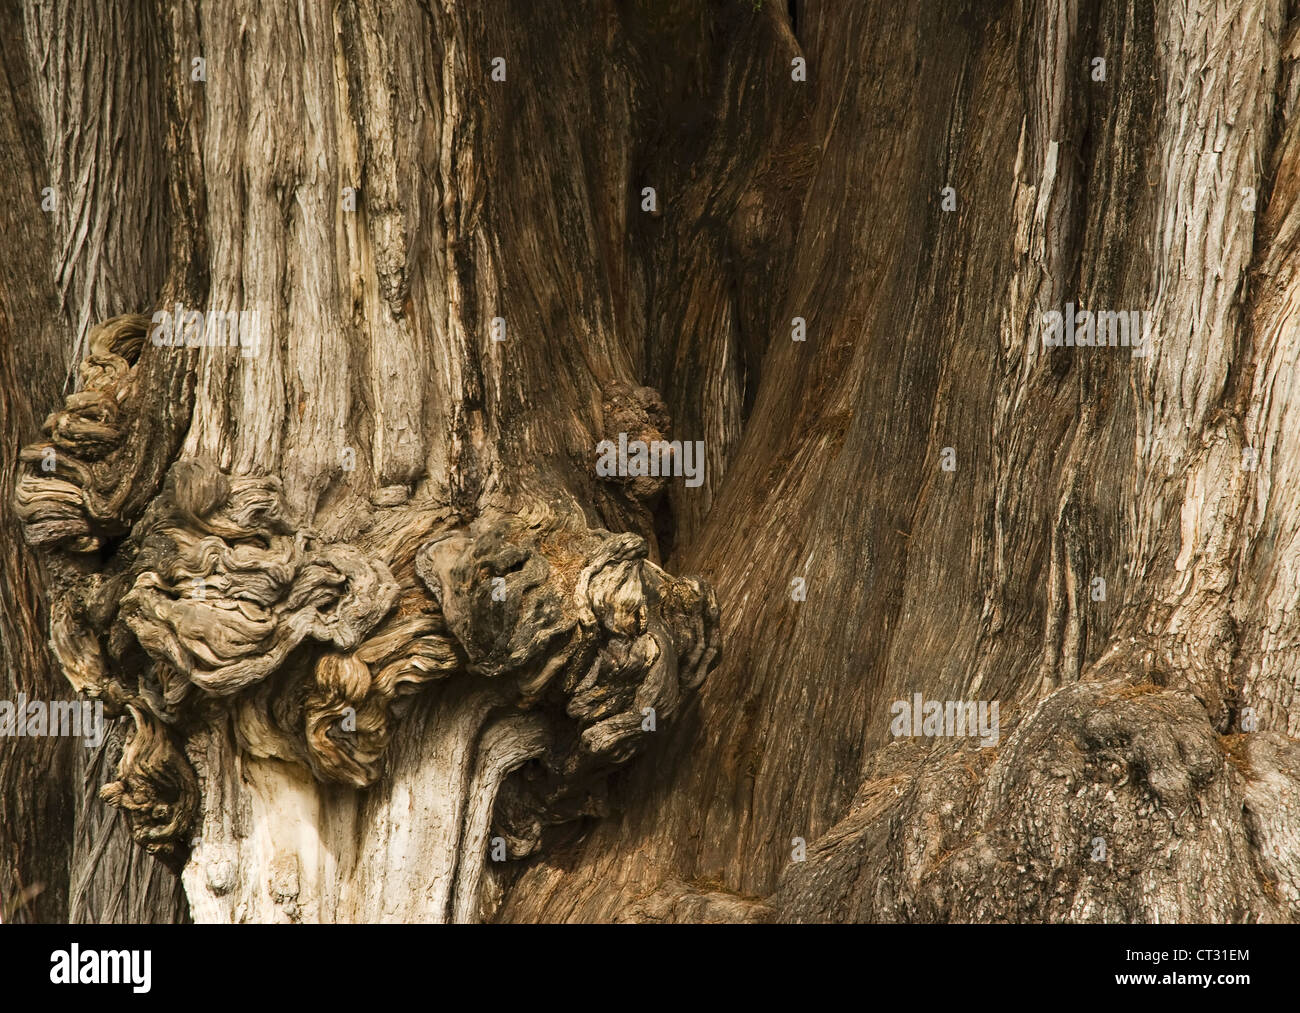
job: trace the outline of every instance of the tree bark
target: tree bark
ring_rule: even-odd
[[[1295,13],[1281,0],[1040,0],[957,6],[735,0],[213,2],[116,8],[31,1],[5,38],[4,179],[31,203],[6,210],[0,294],[5,476],[5,688],[53,698],[64,681],[114,715],[114,731],[96,752],[56,739],[0,740],[4,918],[239,921],[1046,921],[1295,920],[1300,904],[1300,698],[1295,692],[1300,431],[1290,417],[1298,351],[1292,253],[1300,232]],[[703,445],[703,477],[602,474],[599,445],[622,440]],[[1048,322],[1083,311],[1134,319],[1146,342],[1046,344]],[[898,725],[918,702],[997,704],[991,737]],[[241,314],[242,348],[196,339],[218,314]]]

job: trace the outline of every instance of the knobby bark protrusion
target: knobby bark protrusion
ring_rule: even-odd
[[[382,917],[388,907],[329,908],[325,883],[314,896],[303,884],[305,858],[292,845],[300,827],[268,840],[270,866],[292,868],[293,891],[249,875],[224,909],[215,900],[230,894],[231,841],[215,828],[232,769],[212,770],[214,754],[226,765],[260,764],[263,785],[292,782],[307,793],[311,782],[364,790],[380,780],[394,722],[423,686],[443,683],[431,720],[441,737],[446,717],[459,752],[478,773],[451,778],[430,804],[448,809],[447,865],[458,888],[412,915],[427,918],[476,917],[489,828],[513,858],[532,853],[549,825],[600,812],[601,774],[631,758],[718,661],[718,606],[707,584],[670,575],[649,560],[645,538],[595,529],[563,512],[543,510],[533,517],[491,509],[468,521],[447,506],[403,502],[380,510],[350,543],[324,537],[293,515],[274,476],[227,474],[206,458],[180,459],[169,469],[157,498],[143,502],[124,442],[145,405],[136,386],[148,320],[126,316],[95,327],[79,390],[45,424],[47,440],[24,449],[14,502],[30,543],[45,550],[61,577],[51,629],[54,651],[74,688],[104,702],[110,714],[128,713],[135,727],[104,800],[130,813],[135,838],[153,853],[185,859],[199,814],[214,824],[213,841],[201,841],[198,861],[210,874],[190,895],[197,912],[223,917]],[[197,740],[202,779],[186,754]]]

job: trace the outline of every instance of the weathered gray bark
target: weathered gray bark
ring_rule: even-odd
[[[22,876],[69,874],[28,917],[235,920],[1294,920],[1300,903],[1300,696],[1295,695],[1300,432],[1289,418],[1297,355],[1291,266],[1296,230],[1295,24],[1283,0],[1170,0],[1112,5],[1056,0],[978,6],[693,0],[277,5],[240,0],[112,11],[70,0],[29,4],[0,123],[16,143],[4,177],[32,206],[7,215],[1,288],[6,478],[24,441],[14,503],[45,568],[40,582],[7,514],[3,613],[8,686],[47,666],[37,631],[47,620],[60,669],[123,716],[82,797],[70,748],[46,784],[0,739],[0,779]],[[600,479],[593,462],[601,438],[658,439],[704,440],[705,482]],[[261,313],[259,349],[155,347],[147,314],[175,306]],[[891,734],[892,702],[998,700],[999,745]],[[1042,346],[1043,314],[1066,306],[1151,313],[1150,349]],[[84,351],[77,389],[44,437],[34,427]],[[36,862],[31,839],[54,822],[73,847]],[[41,179],[59,195],[58,213],[37,218]],[[496,836],[513,860],[488,860]]]

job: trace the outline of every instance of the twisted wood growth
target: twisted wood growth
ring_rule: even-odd
[[[53,652],[70,682],[120,715],[104,748],[60,770],[63,798],[104,790],[160,860],[180,867],[185,904],[201,920],[1295,919],[1300,910],[1300,20],[1283,0],[1009,0],[999,5],[748,0],[32,0],[1,42],[0,130],[28,165],[3,166],[8,191],[59,198],[42,226],[2,210],[10,243],[0,260],[5,481],[44,566],[5,552],[0,603],[9,684],[39,659],[47,610]],[[71,917],[176,918],[176,876],[129,840],[126,818],[93,800],[72,806]],[[154,346],[141,316],[179,303],[196,310],[262,315],[260,351]],[[995,701],[1002,705],[998,744],[902,734],[890,727],[896,701]],[[602,440],[703,444],[700,483],[597,471]],[[1144,356],[1111,345],[1044,345],[1044,319],[1069,307],[1131,314],[1150,325]],[[21,756],[0,742],[0,788],[21,797],[20,834],[40,824],[38,777],[48,744]]]
[[[24,448],[14,499],[28,542],[49,552],[65,578],[51,625],[54,651],[75,688],[130,716],[134,727],[114,780],[100,796],[130,814],[135,839],[153,853],[184,857],[203,793],[187,753],[193,736],[224,724],[232,731],[235,756],[295,764],[323,782],[364,789],[380,779],[395,720],[412,695],[431,682],[467,682],[480,688],[441,694],[475,700],[464,730],[483,779],[462,804],[466,830],[451,841],[461,891],[423,916],[475,918],[487,830],[504,835],[513,858],[534,852],[546,826],[599,812],[600,776],[632,757],[661,720],[668,720],[719,659],[718,607],[711,588],[699,581],[672,577],[650,561],[643,537],[591,529],[555,512],[532,520],[493,510],[466,523],[445,505],[397,504],[345,542],[326,539],[294,517],[274,476],[229,476],[208,459],[182,459],[170,467],[158,497],[146,504],[125,482],[119,457],[142,409],[132,382],[143,350],[147,319],[126,316],[94,328],[78,391],[44,425],[47,440]],[[257,917],[256,900],[245,899],[231,917]],[[502,712],[529,716],[526,723],[502,720]],[[295,889],[290,917],[303,915]]]

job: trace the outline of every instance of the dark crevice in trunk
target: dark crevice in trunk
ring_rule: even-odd
[[[659,557],[663,565],[667,566],[673,552],[676,539],[676,520],[670,496],[665,491],[652,508],[654,532],[659,550]]]

